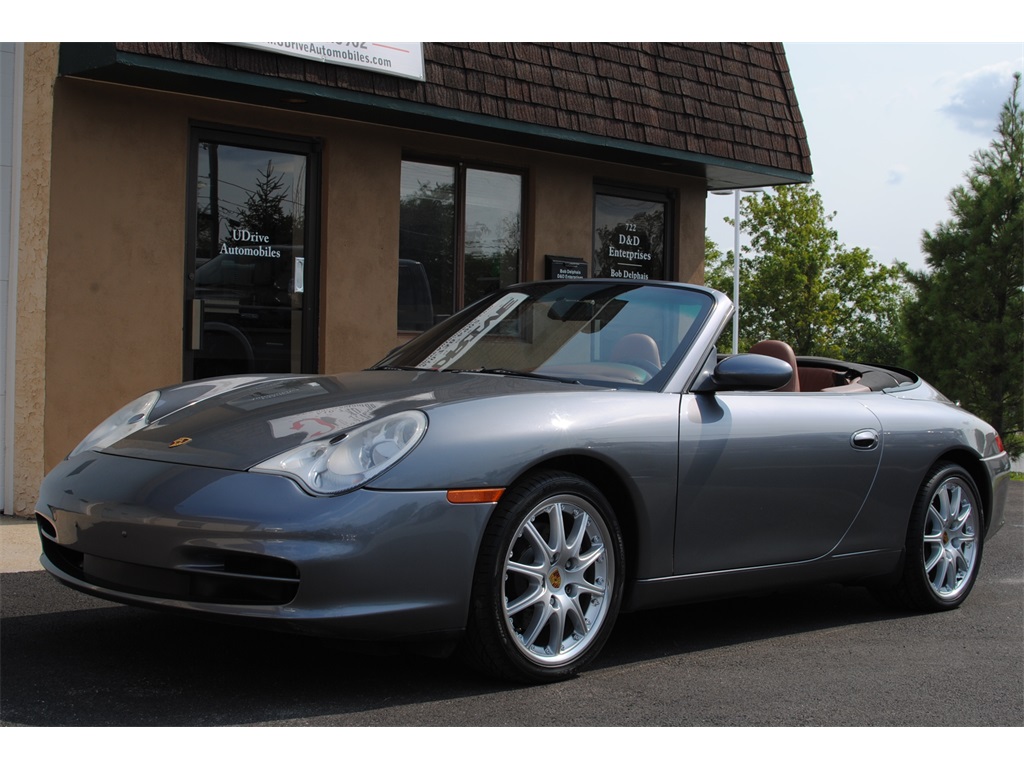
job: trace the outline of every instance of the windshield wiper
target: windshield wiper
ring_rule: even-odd
[[[580,380],[559,377],[526,371],[502,368],[479,368],[469,369],[447,368],[424,368],[413,366],[392,366],[376,366],[367,370],[384,371],[407,371],[453,373],[476,373],[513,376],[573,384],[581,384]]]
[[[570,379],[528,371],[524,371],[502,368],[478,368],[465,370],[445,369],[451,372],[482,373],[484,374],[505,375],[529,378],[573,384],[580,384],[581,382],[575,379]]]

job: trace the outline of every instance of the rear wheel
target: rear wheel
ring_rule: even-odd
[[[976,486],[968,473],[959,464],[943,463],[934,468],[921,487],[909,521],[903,570],[891,594],[900,604],[913,610],[940,611],[956,608],[966,599],[976,580],[982,557],[983,527],[982,511]]]
[[[486,672],[521,682],[546,682],[573,676],[596,657],[612,630],[622,596],[624,548],[618,524],[607,500],[593,484],[576,475],[544,472],[533,475],[507,491],[487,528],[474,578],[472,603],[464,650],[469,661]]]

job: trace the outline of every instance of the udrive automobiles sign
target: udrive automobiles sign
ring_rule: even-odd
[[[265,50],[340,66],[348,66],[372,70],[387,74],[419,80],[425,80],[422,43],[344,42],[248,42],[235,45]]]

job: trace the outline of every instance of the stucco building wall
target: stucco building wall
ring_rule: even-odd
[[[13,452],[5,458],[12,466],[12,506],[16,515],[29,513],[34,503],[33,493],[47,467],[44,457],[45,436],[46,338],[47,279],[50,217],[50,176],[52,149],[53,90],[57,72],[58,46],[42,44],[25,44],[24,51],[23,120],[19,193],[17,262],[16,266],[15,305],[9,315],[14,320],[16,345],[7,352],[14,361],[14,390],[7,395],[13,398]]]

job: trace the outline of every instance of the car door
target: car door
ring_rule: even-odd
[[[828,554],[839,542],[858,513],[872,485],[882,452],[880,423],[856,396],[828,393],[722,392],[683,396],[680,421],[675,573],[690,574],[806,561]]]

